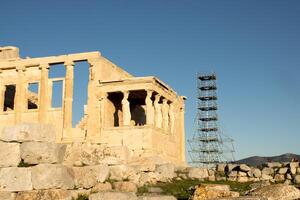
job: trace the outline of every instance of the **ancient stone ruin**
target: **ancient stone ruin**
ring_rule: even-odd
[[[109,146],[126,146],[140,156],[158,155],[177,163],[185,163],[184,113],[184,103],[185,97],[177,95],[175,91],[156,77],[134,77],[105,58],[98,52],[91,52],[45,57],[21,59],[19,55],[19,49],[15,47],[1,47],[0,52],[0,130],[6,126],[28,123],[53,124],[56,130],[56,142],[61,143],[83,142],[107,144]],[[74,68],[78,62],[89,62],[89,77],[87,89],[87,103],[84,107],[84,116],[76,126],[72,126],[72,114],[74,82]],[[61,82],[63,86],[62,93],[62,107],[55,108],[51,106],[53,92],[53,84]],[[65,77],[49,78],[49,69],[58,64],[64,64],[66,71]],[[29,85],[36,84],[38,88],[36,92],[30,91]]]

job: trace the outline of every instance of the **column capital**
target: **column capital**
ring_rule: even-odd
[[[156,95],[155,96],[155,101],[159,101],[161,97],[161,96],[162,95],[158,94]]]
[[[26,71],[26,67],[24,66],[17,66],[16,69],[17,72],[25,72]]]
[[[50,67],[49,63],[40,63],[42,64],[38,64],[40,65],[38,66],[40,70],[47,69],[48,71]]]
[[[64,65],[67,66],[74,66],[75,64],[72,60],[68,60],[64,62]]]
[[[168,99],[164,98],[162,99],[164,100],[162,100],[164,104],[168,102]]]
[[[129,93],[129,91],[127,90],[123,91],[122,92],[124,96],[123,99],[126,99],[124,98],[128,99]]]

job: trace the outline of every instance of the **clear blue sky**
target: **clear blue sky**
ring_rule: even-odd
[[[21,50],[21,55],[35,57],[100,50],[103,55],[134,75],[139,76],[156,75],[177,90],[180,95],[187,95],[186,108],[186,133],[189,138],[193,132],[193,122],[196,112],[196,72],[207,71],[215,71],[218,76],[219,113],[222,126],[227,134],[231,135],[235,140],[238,158],[255,155],[273,155],[289,152],[300,153],[299,143],[300,139],[300,30],[300,1],[294,0],[254,0],[234,1],[228,0],[186,1],[172,0],[160,1],[156,0],[104,1],[89,0],[83,1],[76,0],[62,1],[57,0],[47,1],[35,1],[31,0],[21,1],[12,0],[0,2],[0,46],[11,45],[18,46]]]

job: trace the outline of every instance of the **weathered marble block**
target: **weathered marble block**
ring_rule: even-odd
[[[74,187],[74,182],[72,172],[72,170],[62,165],[45,164],[42,164],[32,167],[32,180],[33,188],[36,189],[73,189]]]
[[[21,158],[23,159],[25,163],[32,164],[40,164],[45,163],[49,164],[62,163],[66,149],[66,145],[62,144],[51,143],[45,142],[25,142],[21,144]]]
[[[38,124],[31,123],[27,123],[25,124],[21,124],[3,128],[2,132],[0,134],[0,140],[6,141],[9,142],[13,141],[20,142],[32,141],[45,142],[55,142],[56,132],[54,126],[50,125]]]
[[[25,191],[32,190],[31,173],[31,168],[23,168],[12,167],[8,168],[4,168],[0,169],[0,191],[12,191],[10,192],[17,191]]]
[[[0,140],[0,167],[17,167],[21,160],[20,153],[20,144],[18,143],[13,143],[1,142]]]
[[[94,166],[74,167],[73,168],[75,188],[90,188],[94,186],[98,183],[102,183],[109,178],[109,167],[106,165],[96,165]]]

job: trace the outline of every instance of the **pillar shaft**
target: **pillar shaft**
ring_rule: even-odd
[[[153,102],[151,98],[153,93],[153,91],[149,90],[147,92],[146,100],[145,98],[146,108],[146,125],[153,125],[154,123],[154,111]]]
[[[162,110],[162,118],[163,118],[162,122],[162,126],[165,131],[168,131],[169,125],[169,106],[167,102],[167,99],[163,99]]]
[[[22,120],[22,112],[23,114],[25,110],[27,105],[26,92],[27,83],[26,85],[25,82],[25,68],[19,68],[18,70],[17,68],[18,74],[18,80],[16,85],[15,102],[14,108],[15,112],[15,122],[16,124],[21,122]]]
[[[174,106],[172,102],[169,107],[169,129],[171,134],[175,133],[174,132],[175,119],[174,112]]]
[[[130,125],[131,117],[130,108],[130,104],[128,100],[129,92],[130,91],[124,91],[123,94],[124,96],[122,101],[122,105],[123,119],[123,126],[128,126]]]
[[[161,95],[160,97],[160,95],[156,95],[155,98],[154,104],[155,112],[155,125],[157,128],[161,128],[162,126],[162,117],[161,104],[159,103]]]
[[[38,103],[39,109],[39,122],[42,123],[47,123],[48,118],[47,117],[47,112],[49,108],[50,104],[49,103],[48,81],[49,69],[49,65],[47,64],[43,65],[41,65],[41,76],[40,87],[39,104]]]
[[[71,137],[70,133],[72,126],[72,110],[73,94],[73,90],[74,72],[74,63],[72,62],[65,62],[66,71],[65,86],[64,105],[64,121],[63,125],[65,132],[66,130],[66,135],[63,137],[69,138]]]
[[[5,96],[5,92],[6,88],[4,84],[3,86],[3,83],[1,83],[0,88],[0,112],[1,114],[4,110],[4,106]]]

